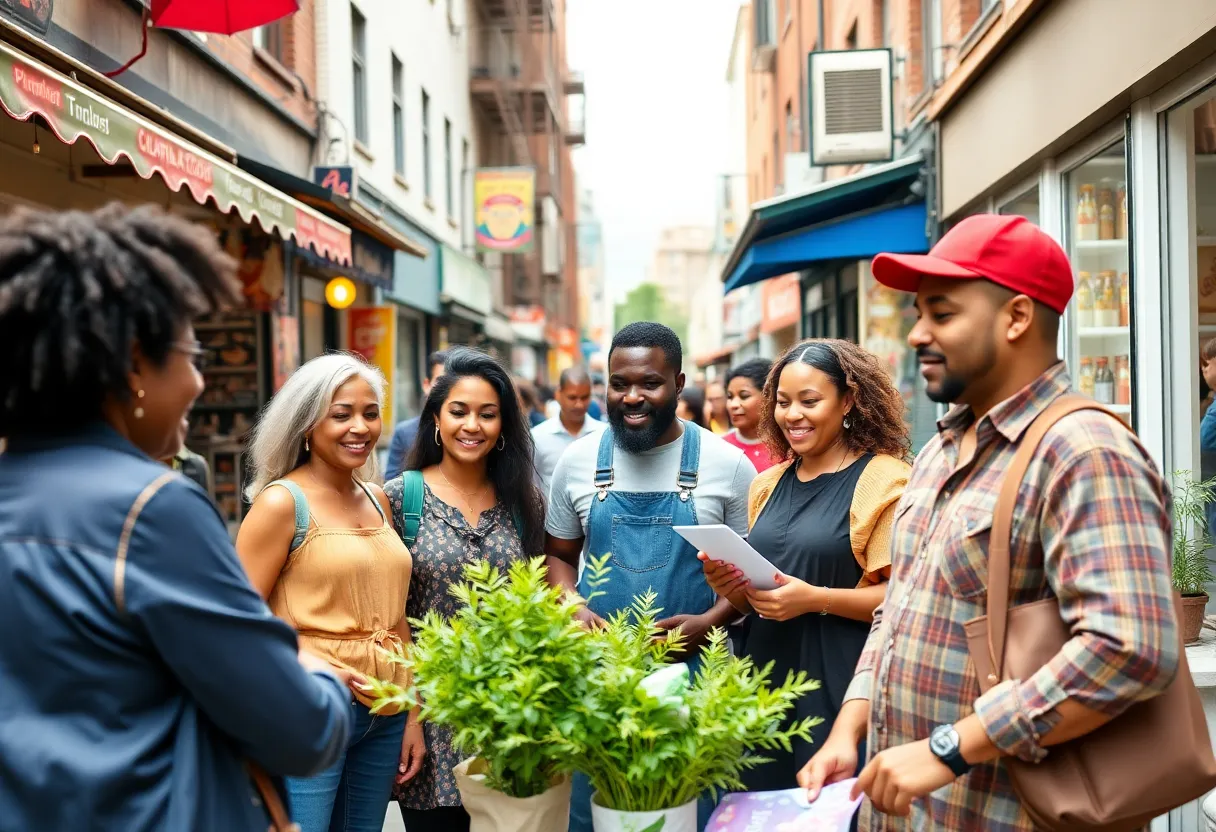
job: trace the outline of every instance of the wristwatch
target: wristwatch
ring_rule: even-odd
[[[929,747],[933,754],[957,776],[961,776],[967,773],[972,767],[963,757],[960,750],[960,738],[953,725],[947,724],[936,727],[931,733],[929,739]]]

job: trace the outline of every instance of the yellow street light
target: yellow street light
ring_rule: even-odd
[[[356,298],[356,287],[350,279],[345,277],[335,277],[328,282],[325,289],[326,302],[335,309],[344,309],[352,305]]]

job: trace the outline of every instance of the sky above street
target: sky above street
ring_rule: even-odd
[[[725,172],[726,72],[739,0],[568,0],[567,34],[569,67],[586,75],[587,146],[574,152],[579,188],[590,188],[603,227],[607,283],[619,301],[630,288],[642,282],[660,229],[673,224],[713,224],[718,175]]]

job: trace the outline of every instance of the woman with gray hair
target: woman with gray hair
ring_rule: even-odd
[[[350,683],[355,730],[342,760],[316,777],[287,779],[294,813],[304,832],[380,832],[393,784],[411,779],[423,763],[424,740],[416,718],[407,731],[405,713],[371,713],[366,676],[410,684],[408,671],[387,661],[379,651],[409,642],[410,632],[405,613],[412,564],[409,551],[388,521],[389,503],[382,489],[370,481],[376,476],[375,448],[382,431],[381,413],[385,384],[380,372],[353,354],[337,353],[314,358],[293,374],[263,413],[251,442],[254,476],[247,495],[253,504],[238,533],[237,550],[253,584],[268,601],[272,610],[297,629],[302,645],[355,675]]]

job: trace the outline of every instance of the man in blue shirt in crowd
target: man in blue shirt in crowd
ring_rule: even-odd
[[[405,470],[408,456],[413,447],[418,431],[420,417],[416,416],[408,420],[398,423],[393,432],[386,464],[385,478],[386,482],[398,476]],[[435,351],[428,358],[428,377],[423,380],[422,385],[424,397],[428,395],[433,384],[442,374],[448,355],[448,351]]]

